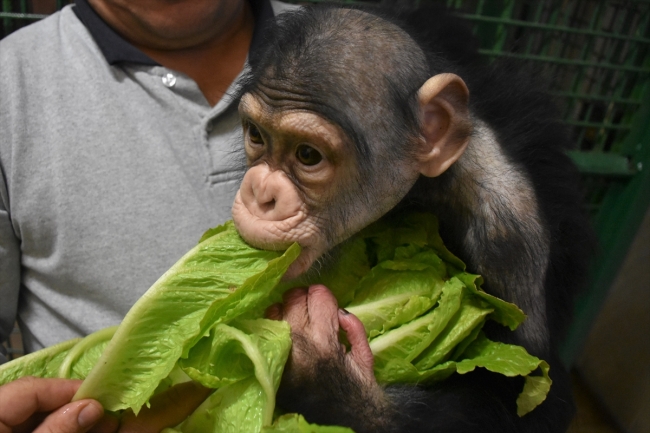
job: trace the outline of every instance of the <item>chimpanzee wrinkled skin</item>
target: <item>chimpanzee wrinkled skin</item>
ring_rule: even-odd
[[[311,422],[349,426],[357,432],[565,432],[573,413],[569,379],[556,353],[569,321],[574,292],[583,285],[593,237],[582,211],[576,171],[564,153],[570,143],[550,101],[525,69],[508,64],[486,66],[477,55],[476,44],[467,28],[440,8],[388,14],[349,8],[310,7],[280,17],[273,36],[250,63],[252,67],[242,88],[240,104],[248,169],[233,207],[233,218],[244,239],[260,248],[281,249],[293,242],[300,243],[304,251],[288,272],[288,279],[326,266],[328,251],[386,213],[407,208],[437,214],[442,236],[449,249],[467,263],[468,271],[484,275],[486,291],[514,303],[527,312],[528,320],[514,332],[485,325],[490,338],[519,345],[550,363],[553,385],[545,402],[524,417],[517,417],[515,400],[523,385],[522,380],[479,370],[431,385],[382,387],[373,379],[371,354],[359,319],[339,309],[328,288],[320,285],[288,291],[282,303],[269,308],[268,317],[290,322],[294,347],[277,398],[282,410],[301,412]],[[344,330],[351,345],[349,352],[339,341],[339,330]]]

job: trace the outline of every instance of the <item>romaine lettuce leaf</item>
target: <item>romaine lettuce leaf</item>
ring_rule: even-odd
[[[72,347],[66,355],[58,371],[58,377],[63,378],[71,378],[82,379],[86,377],[97,361],[110,341],[118,326],[108,327],[88,335]]]
[[[346,241],[341,245],[337,246],[332,253],[333,260],[328,260],[324,268],[316,272],[309,272],[295,280],[280,283],[273,292],[271,296],[272,302],[281,302],[283,293],[287,290],[294,287],[307,286],[314,284],[323,284],[334,294],[340,305],[348,305],[356,295],[356,289],[361,279],[367,275],[370,270],[370,266],[365,239],[359,235]],[[254,317],[258,317],[262,313],[258,311]]]
[[[376,266],[360,281],[353,301],[346,305],[345,309],[354,314],[363,322],[369,338],[373,338],[391,329],[406,323],[428,311],[437,301],[441,293],[444,282],[434,268],[424,264],[405,261],[386,261]]]
[[[99,401],[106,410],[114,411],[130,408],[137,414],[166,376],[171,372],[179,358],[187,356],[191,348],[217,323],[224,323],[267,301],[267,297],[301,249],[295,244],[283,253],[253,249],[240,238],[231,221],[212,231],[160,278],[130,310],[101,357],[84,381],[73,399],[93,398]]]
[[[253,376],[226,386],[215,391],[180,425],[173,429],[166,430],[181,433],[230,433],[259,432],[263,425],[264,412],[266,405],[265,393],[261,385]]]
[[[47,378],[57,377],[58,371],[69,350],[82,339],[78,338],[59,343],[55,345],[21,357],[6,363],[0,366],[0,386],[25,376],[31,376]]]
[[[259,319],[235,323],[231,326],[217,323],[209,335],[192,348],[188,359],[180,361],[181,365],[191,378],[206,386],[219,388],[185,421],[175,429],[182,433],[205,432],[257,432],[263,427],[272,423],[275,406],[275,396],[291,345],[290,328],[286,322]]]
[[[464,375],[479,366],[499,374],[525,376],[525,386],[516,403],[521,416],[543,402],[551,384],[546,363],[526,353],[523,348],[492,342],[480,332],[486,320],[494,320],[514,330],[526,317],[517,307],[481,291],[482,277],[465,272],[465,265],[444,247],[435,217],[422,214],[403,214],[377,222],[338,248],[338,261],[291,284],[279,280],[300,251],[296,244],[283,253],[257,250],[246,245],[236,232],[231,222],[206,232],[199,244],[159,279],[129,313],[111,341],[92,335],[79,342],[65,343],[0,366],[0,384],[28,374],[46,377],[87,377],[75,398],[97,398],[107,410],[133,409],[135,413],[154,394],[177,382],[192,379],[216,390],[185,422],[167,432],[311,432],[350,433],[346,428],[310,425],[297,414],[284,415],[271,424],[275,402],[275,394],[290,347],[288,324],[262,319],[265,307],[280,300],[283,292],[293,286],[322,283],[330,288],[342,306],[362,320],[375,358],[375,375],[381,383],[420,383],[441,380],[456,372]],[[107,346],[99,362],[95,362],[103,347]]]
[[[285,414],[287,415],[280,416],[273,425],[262,429],[261,433],[355,433],[350,429],[345,427],[335,426],[322,426],[314,424],[309,424],[300,414]]]
[[[479,288],[482,283],[482,277],[464,272],[458,272],[453,275],[462,281],[469,290],[475,295],[479,297],[490,305],[493,310],[489,318],[495,321],[514,330],[527,318],[523,311],[513,304],[491,295]]]
[[[415,366],[420,370],[426,370],[447,360],[455,347],[462,342],[471,334],[476,327],[480,327],[485,322],[485,317],[493,311],[477,298],[470,296],[464,296],[462,300],[460,308],[444,329],[427,349],[420,354],[414,361]]]
[[[230,326],[223,324],[216,325],[210,333],[191,349],[189,357],[179,361],[181,368],[194,380],[209,388],[219,388],[253,376],[257,378],[268,396],[268,400],[274,402],[275,394],[291,345],[290,328],[287,322],[264,319],[246,320],[234,323]],[[272,413],[274,404],[270,408]]]
[[[450,280],[442,289],[442,294],[437,307],[430,312],[397,328],[375,338],[370,341],[370,347],[375,357],[375,374],[381,377],[380,371],[383,365],[392,359],[398,359],[411,362],[430,346],[433,342],[457,313],[462,303],[463,286],[458,280]]]

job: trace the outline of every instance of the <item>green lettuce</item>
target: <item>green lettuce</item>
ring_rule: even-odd
[[[465,374],[479,367],[508,376],[525,376],[525,385],[517,400],[517,412],[522,417],[544,401],[552,383],[547,363],[529,354],[521,347],[491,341],[480,332],[486,320],[492,320],[514,331],[525,319],[525,314],[516,306],[486,293],[481,289],[482,277],[465,272],[465,264],[447,249],[439,236],[437,220],[428,214],[398,214],[371,226],[360,234],[367,243],[367,254],[371,259],[371,270],[355,290],[355,299],[344,307],[360,318],[368,331],[369,343],[375,358],[375,376],[380,383],[403,383],[424,384],[444,379],[454,373]],[[415,272],[434,273],[425,277],[423,285]],[[427,307],[425,299],[434,302]]]
[[[79,389],[74,399],[92,398],[98,400],[107,410],[114,411],[130,408],[137,414],[142,406],[147,403],[162,380],[167,377],[181,357],[187,357],[191,348],[218,323],[226,323],[260,304],[277,284],[288,267],[299,254],[300,248],[295,244],[282,254],[277,252],[257,250],[249,247],[240,237],[230,222],[213,230],[161,277],[129,311],[102,355]]]
[[[65,378],[82,379],[86,377],[97,361],[118,327],[114,326],[100,330],[85,337],[72,339],[21,357],[13,361],[0,366],[0,385],[4,384],[25,376],[30,376],[46,378]]]
[[[82,338],[75,338],[21,357],[13,361],[3,364],[0,368],[0,385],[13,381],[21,377],[30,376],[48,378],[57,377],[59,369],[70,349],[76,345]]]
[[[309,424],[300,414],[285,414],[287,415],[280,416],[273,425],[263,428],[261,433],[355,433],[350,429],[345,427],[335,426],[321,426],[314,424]]]
[[[298,414],[286,414],[274,420],[276,391],[292,344],[287,323],[262,319],[264,310],[291,287],[322,282],[333,291],[339,303],[363,322],[375,360],[375,375],[381,384],[402,383],[424,384],[443,379],[452,374],[466,374],[478,367],[508,376],[525,376],[525,385],[516,403],[520,417],[532,410],[544,400],[551,385],[548,364],[530,355],[521,347],[490,341],[481,331],[486,320],[493,320],[514,330],[526,317],[517,307],[482,291],[482,277],[465,272],[465,265],[444,247],[435,217],[423,214],[403,214],[375,223],[338,248],[339,259],[327,269],[288,284],[280,279],[301,250],[296,244],[284,252],[261,251],[248,246],[237,233],[232,222],[206,232],[198,244],[165,273],[131,309],[118,329],[103,330],[79,340],[63,343],[0,366],[0,385],[27,374],[44,377],[77,377],[86,379],[74,399],[95,398],[108,410],[117,412],[130,407],[136,414],[151,397],[176,383],[191,379],[215,390],[192,415],[170,432],[350,432],[342,427],[310,425]]]
[[[177,431],[186,433],[201,432],[255,432],[272,424],[275,405],[275,394],[291,347],[290,328],[286,322],[259,319],[242,321],[231,325],[217,324],[208,336],[199,341],[190,351],[190,356],[180,362],[183,369],[192,379],[207,387],[218,388],[190,417],[177,427]]]
[[[346,309],[357,316],[363,323],[369,338],[373,338],[405,323],[421,315],[433,307],[441,293],[445,283],[436,270],[428,265],[403,261],[385,261],[376,266],[360,281],[353,300],[346,305]]]

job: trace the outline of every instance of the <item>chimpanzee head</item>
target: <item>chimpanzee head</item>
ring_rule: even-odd
[[[252,245],[267,249],[283,249],[295,241],[303,247],[302,254],[286,274],[289,278],[301,275],[325,252],[389,211],[406,195],[420,175],[435,177],[443,172],[460,157],[466,147],[471,129],[468,107],[468,90],[461,78],[453,74],[431,70],[431,61],[409,34],[387,19],[357,9],[308,8],[280,16],[273,35],[255,62],[245,84],[239,108],[244,130],[245,149],[249,167],[233,205],[233,218],[242,237]]]

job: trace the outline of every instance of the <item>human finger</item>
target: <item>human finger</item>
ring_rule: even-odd
[[[50,414],[34,431],[34,433],[85,433],[103,417],[104,413],[102,406],[95,400],[86,399],[67,404]]]
[[[309,286],[308,293],[309,296],[308,303],[309,312],[311,321],[331,321],[332,319],[337,317],[338,304],[336,299],[330,290],[325,286],[321,284]]]
[[[314,285],[309,287],[307,306],[308,306],[309,322],[313,334],[316,339],[329,342],[333,339],[338,341],[338,331],[339,327],[338,312],[338,305],[336,299],[328,288],[323,285]]]
[[[283,294],[283,304],[282,309],[283,315],[283,319],[291,325],[292,332],[299,332],[307,326],[309,319],[307,305],[307,289],[303,288],[293,288]]]
[[[24,377],[0,387],[0,431],[10,431],[12,427],[22,424],[35,414],[41,412],[50,412],[70,402],[80,385],[82,380],[58,379],[50,379],[30,377]]]

